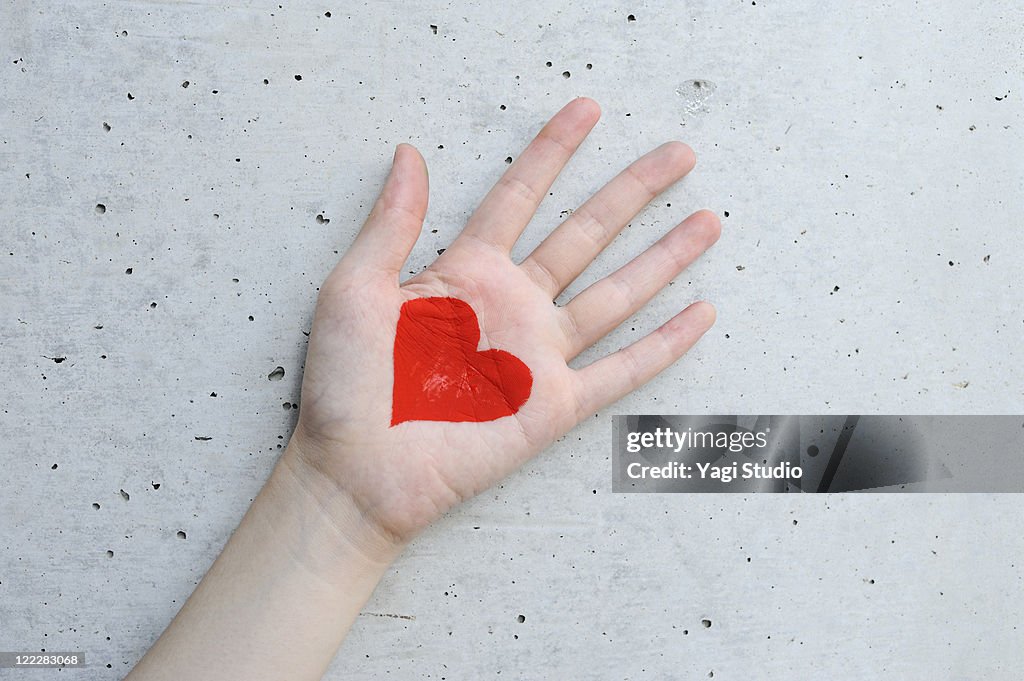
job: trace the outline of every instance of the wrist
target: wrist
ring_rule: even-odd
[[[367,525],[342,490],[332,490],[300,464],[294,448],[290,445],[213,565],[170,626],[132,672],[130,679],[320,679],[344,636],[400,550]]]
[[[309,548],[318,552],[317,556],[306,556],[316,562],[338,556],[348,559],[355,558],[366,563],[368,569],[378,568],[382,571],[401,554],[407,543],[382,528],[370,518],[351,493],[326,475],[313,464],[310,455],[315,453],[306,451],[309,446],[293,435],[274,471],[269,482],[288,504],[295,504],[301,507],[309,529],[317,536],[316,548],[307,543]]]

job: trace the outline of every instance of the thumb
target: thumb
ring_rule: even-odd
[[[371,269],[397,276],[413,248],[422,229],[428,203],[428,179],[425,161],[417,149],[410,144],[402,143],[397,146],[389,175],[367,219],[345,257],[357,269]]]

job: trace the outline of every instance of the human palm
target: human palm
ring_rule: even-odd
[[[425,270],[399,285],[399,273],[421,230],[428,200],[424,160],[409,144],[398,147],[391,175],[356,241],[325,281],[319,296],[307,356],[296,437],[302,460],[352,498],[359,510],[389,537],[405,541],[450,507],[496,483],[588,415],[642,384],[682,355],[714,322],[714,309],[704,302],[691,305],[649,336],[580,370],[568,367],[568,362],[634,312],[718,238],[720,224],[712,213],[702,210],[683,221],[643,254],[560,307],[552,302],[644,205],[692,168],[693,154],[683,143],[664,144],[631,165],[576,211],[520,264],[508,254],[556,176],[599,118],[595,102],[581,98],[570,103],[549,122],[479,206],[456,241]],[[396,329],[404,302],[433,297],[456,299],[470,305],[480,326],[478,350],[496,349],[511,353],[527,366],[532,377],[528,398],[509,415],[483,420],[408,420],[392,424]]]

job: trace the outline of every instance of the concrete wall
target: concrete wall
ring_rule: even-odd
[[[1017,496],[850,495],[612,495],[609,453],[610,413],[1023,413],[1024,312],[1021,300],[1024,15],[1017,2],[858,3],[732,2],[440,3],[7,2],[0,7],[0,531],[0,649],[84,650],[92,667],[65,677],[115,679],[127,672],[188,596],[262,484],[294,425],[306,338],[317,287],[365,216],[400,140],[418,145],[431,167],[431,212],[408,270],[421,269],[451,240],[477,202],[551,113],[578,94],[602,103],[604,117],[559,181],[516,252],[523,256],[558,220],[633,158],[667,139],[683,139],[698,152],[697,170],[644,212],[567,295],[619,265],[688,213],[707,206],[724,217],[719,245],[637,316],[581,359],[586,361],[640,336],[692,300],[706,297],[719,308],[719,323],[688,357],[645,388],[574,431],[506,483],[454,512],[415,543],[382,583],[335,662],[330,678],[649,678],[1016,679],[1024,662],[1021,502]]]

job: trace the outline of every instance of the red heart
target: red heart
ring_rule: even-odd
[[[394,376],[392,425],[414,420],[461,422],[489,421],[516,413],[529,397],[532,385],[532,376],[528,367],[514,355],[498,349],[477,350],[480,334],[478,320],[472,308],[464,301],[446,297],[429,297],[407,301],[401,307],[394,348]]]

